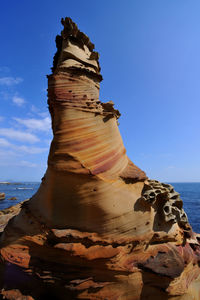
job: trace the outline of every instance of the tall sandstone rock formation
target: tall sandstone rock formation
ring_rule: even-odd
[[[56,39],[57,49],[54,59],[52,74],[48,76],[48,104],[52,119],[53,138],[48,159],[48,168],[43,178],[38,192],[28,201],[23,203],[21,212],[9,221],[1,237],[1,250],[0,281],[1,295],[6,299],[63,299],[128,299],[132,300],[147,299],[200,300],[200,270],[199,266],[200,252],[199,236],[192,231],[182,206],[182,201],[171,185],[164,184],[147,178],[145,173],[132,163],[127,156],[118,128],[117,120],[120,112],[114,109],[112,102],[101,103],[99,99],[99,84],[102,79],[98,59],[99,55],[94,50],[94,46],[86,35],[80,31],[70,18],[62,19],[63,31]]]

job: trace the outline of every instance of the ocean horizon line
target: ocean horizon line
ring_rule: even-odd
[[[41,183],[41,179],[40,181],[36,181],[22,180],[0,180],[0,184],[7,184],[11,183],[9,184],[18,183]],[[158,180],[165,183],[200,183],[200,181],[172,181],[168,180],[170,181],[166,181]],[[156,178],[155,180],[157,180]]]

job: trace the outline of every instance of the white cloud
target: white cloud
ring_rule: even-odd
[[[29,146],[21,145],[23,146],[19,146],[15,148],[19,151],[25,152],[29,154],[37,154],[42,153],[48,151],[48,148],[36,147],[27,147]]]
[[[5,147],[14,150],[18,152],[18,155],[21,151],[22,152],[29,154],[38,154],[48,151],[48,150],[47,146],[46,148],[38,147],[34,147],[30,146],[22,145],[21,146],[15,145],[11,143],[5,139],[4,138],[0,138],[0,147]]]
[[[39,138],[35,135],[31,133],[20,131],[10,128],[0,128],[0,135],[5,137],[19,141],[27,142],[32,143],[38,142],[39,140]]]
[[[11,150],[10,151],[10,147],[9,149],[3,149],[5,150],[1,149],[0,150],[0,160],[1,164],[3,162],[5,162],[11,159],[11,158],[15,158],[20,156],[20,154],[15,151]],[[0,147],[1,148],[1,144]]]
[[[48,110],[42,112],[40,109],[33,105],[31,105],[31,112],[38,115],[39,116],[43,118],[49,117],[50,115]]]
[[[12,102],[18,106],[23,106],[21,105],[25,104],[25,102],[24,98],[16,96],[15,95],[12,99]]]
[[[14,118],[18,123],[23,125],[29,129],[35,131],[49,131],[51,127],[51,121],[50,117],[46,117],[42,119],[36,119],[32,118],[28,119]]]
[[[23,79],[19,77],[13,78],[15,77],[1,77],[0,80],[0,85],[10,86],[19,84],[20,83],[24,80]]]
[[[24,161],[26,160],[19,161],[19,160],[17,161],[13,159],[13,156],[12,158],[7,156],[4,156],[6,157],[2,159],[1,155],[1,151],[0,154],[0,158],[1,158],[0,162],[0,166],[13,167],[28,167],[33,168],[38,167],[38,165],[29,161]]]
[[[28,167],[32,168],[37,167],[37,164],[32,163],[28,161],[23,161],[25,160],[21,161],[15,165],[19,166]]]
[[[29,161],[23,160],[20,161],[19,158],[20,156],[24,155],[23,152],[30,154],[36,154],[47,151],[48,149],[49,148],[32,147],[22,146],[18,146],[11,143],[5,139],[4,138],[0,138],[0,148],[4,147],[5,148],[9,148],[4,150],[0,149],[0,166],[25,167],[32,168],[38,167],[38,165]]]
[[[49,117],[49,112],[47,111],[45,112],[41,112],[37,114],[43,118],[45,118]]]
[[[31,105],[31,111],[34,113],[38,113],[39,111],[39,110],[35,105]]]
[[[12,144],[5,139],[4,138],[0,138],[0,146],[3,147],[10,147]]]

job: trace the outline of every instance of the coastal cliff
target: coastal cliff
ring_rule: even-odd
[[[103,104],[99,99],[99,90],[102,77],[100,73],[99,56],[89,38],[79,30],[76,24],[69,18],[62,19],[63,31],[56,38],[57,51],[54,57],[52,72],[48,77],[48,103],[52,121],[53,138],[48,159],[48,167],[38,191],[30,200],[23,203],[20,213],[9,221],[1,236],[0,288],[2,297],[6,299],[112,299],[127,299],[134,300],[145,299],[200,300],[200,237],[193,232],[183,208],[182,201],[172,186],[147,178],[146,174],[128,158],[118,127],[119,111],[115,109],[112,101]]]

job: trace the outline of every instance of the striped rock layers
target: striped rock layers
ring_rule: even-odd
[[[86,35],[80,31],[70,18],[61,20],[64,28],[60,36],[56,38],[57,49],[52,70],[52,74],[48,76],[48,104],[52,119],[53,138],[48,159],[48,167],[38,191],[28,202],[23,203],[20,213],[9,221],[1,237],[1,251],[0,282],[1,294],[7,299],[86,299],[129,299],[133,300],[144,299],[199,299],[200,293],[198,282],[200,273],[199,264],[200,253],[199,236],[193,233],[183,209],[181,199],[171,186],[147,179],[145,173],[132,163],[127,156],[118,128],[117,120],[120,114],[113,106],[112,102],[102,103],[99,99],[99,84],[102,79],[98,59],[99,55],[94,50],[94,46]]]

